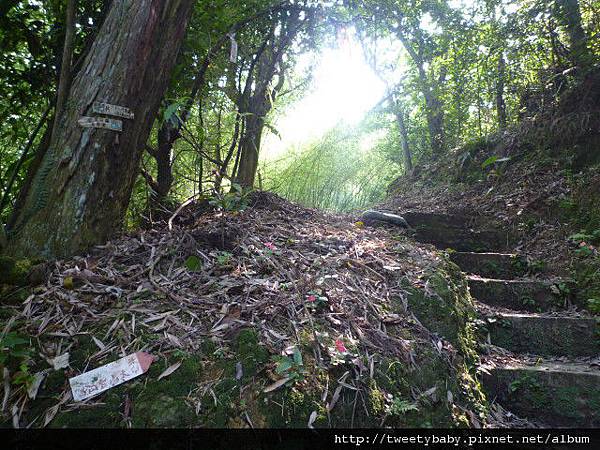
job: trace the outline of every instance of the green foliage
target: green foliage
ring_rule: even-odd
[[[594,255],[596,253],[594,249],[590,244],[591,243],[597,244],[600,240],[600,230],[595,230],[591,233],[588,233],[584,230],[578,233],[572,234],[569,238],[570,241],[578,245],[577,250],[575,250],[575,254],[579,256],[585,257]]]
[[[531,262],[525,263],[521,262],[521,264],[525,267],[522,267],[522,271],[523,270],[527,269],[529,272],[534,273],[540,273],[545,271],[547,267],[547,265],[546,261],[542,260],[532,260]],[[520,260],[518,261],[522,261],[524,260]]]
[[[591,298],[587,300],[587,306],[590,311],[595,314],[600,314],[600,298]]]
[[[359,127],[354,129],[341,125],[328,132],[321,138],[298,148],[289,149],[287,154],[278,161],[265,163],[265,187],[289,199],[311,207],[342,211],[357,209],[384,199],[388,185],[395,177],[399,170],[400,166],[387,160],[384,151],[388,142],[380,138],[381,132],[372,128],[372,123],[366,121]]]
[[[24,338],[13,332],[8,332],[0,341],[0,365],[6,365],[10,359],[15,358],[19,360],[29,358],[29,340]]]
[[[485,169],[490,166],[501,162],[505,162],[510,160],[512,158],[506,157],[492,156],[488,158],[481,164],[482,169]]]
[[[534,299],[530,296],[525,296],[521,298],[521,302],[523,306],[535,306],[536,303]]]
[[[406,414],[411,411],[418,411],[419,409],[416,403],[411,402],[398,397],[394,397],[391,401],[389,405],[387,405],[386,410],[387,414],[394,416],[401,416]]]
[[[178,111],[185,103],[189,98],[181,98],[176,100],[171,103],[163,110],[162,119],[161,123],[170,121],[174,123],[179,120]]]
[[[230,265],[233,255],[230,253],[226,251],[221,251],[216,254],[217,263],[218,265],[222,267],[226,267]]]
[[[193,272],[197,272],[201,270],[202,266],[202,262],[199,257],[195,255],[191,255],[185,260],[184,265],[189,271]]]
[[[9,256],[0,255],[0,284],[7,284],[21,286],[28,284],[28,276],[32,265],[32,261],[28,259],[16,259]]]
[[[588,243],[596,244],[600,242],[600,229],[597,229],[588,234],[584,229],[578,233],[573,234],[569,236],[569,240],[570,240],[577,244]]]
[[[275,369],[276,373],[289,379],[289,384],[294,384],[295,382],[303,380],[306,372],[304,366],[302,355],[298,347],[294,347],[292,356],[276,356],[272,359],[276,362],[276,367]]]
[[[30,341],[14,332],[9,332],[0,339],[0,367],[6,367],[14,371],[12,378],[12,383],[16,385],[23,385],[27,386],[33,381],[33,375],[29,372],[30,352]]]
[[[328,304],[328,299],[319,292],[315,291],[310,291],[306,297],[306,300],[305,304],[308,309],[315,311],[319,309]]]
[[[565,298],[571,295],[571,289],[567,283],[563,282],[559,282],[550,287],[553,293],[554,294],[560,298]]]
[[[22,385],[27,387],[33,382],[34,378],[33,374],[31,374],[29,370],[29,366],[26,362],[22,362],[19,366],[19,370],[13,375],[12,383],[17,386]]]
[[[241,187],[238,183],[232,183],[230,191],[225,193],[219,192],[215,192],[213,197],[209,200],[209,204],[220,210],[230,212],[240,212],[247,208],[249,201],[249,196],[252,191]]]

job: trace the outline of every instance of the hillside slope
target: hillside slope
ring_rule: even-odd
[[[456,266],[429,246],[418,244],[395,229],[370,229],[348,219],[298,207],[270,194],[255,194],[250,209],[224,215],[194,204],[177,216],[173,229],[144,231],[122,237],[94,250],[90,255],[55,263],[48,282],[35,288],[5,289],[2,304],[7,394],[3,416],[5,425],[36,427],[171,427],[192,426],[227,427],[298,426],[483,426],[487,419],[487,404],[474,376],[477,357],[473,327],[474,311],[464,278]],[[149,352],[156,359],[146,374],[85,402],[73,402],[68,382],[71,377],[137,351]],[[55,365],[61,355],[69,362]]]
[[[599,89],[584,83],[555,105],[553,113],[541,114],[507,132],[500,133],[456,149],[443,157],[424,164],[413,174],[399,178],[390,187],[390,196],[380,209],[403,215],[415,229],[417,239],[435,244],[466,272],[470,293],[481,321],[479,329],[486,336],[481,347],[483,383],[489,398],[522,417],[554,426],[569,427],[597,427],[600,422],[599,398],[600,384],[600,341],[598,332],[600,307],[600,153]]]
[[[494,134],[455,149],[437,160],[425,162],[412,175],[398,178],[390,187],[390,198],[380,207],[389,211],[402,213],[407,211],[442,212],[469,216],[488,226],[509,230],[514,237],[510,249],[525,254],[538,273],[572,278],[577,284],[580,295],[579,306],[600,311],[600,276],[595,269],[600,262],[598,250],[600,243],[600,101],[600,71],[596,70],[554,102],[522,119],[520,123],[507,131]]]

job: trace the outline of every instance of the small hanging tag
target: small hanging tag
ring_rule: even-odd
[[[236,40],[235,39],[235,33],[232,33],[228,35],[230,39],[231,43],[230,54],[230,59],[229,57],[230,62],[234,63],[237,61],[238,51],[238,44]]]

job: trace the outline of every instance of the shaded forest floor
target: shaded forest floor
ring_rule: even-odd
[[[479,365],[516,359],[509,351],[489,357],[464,274],[433,246],[416,242],[402,228],[365,226],[357,217],[330,214],[301,207],[268,193],[253,193],[250,207],[243,212],[218,212],[201,204],[189,205],[168,225],[128,234],[92,250],[88,256],[53,263],[49,280],[42,287],[5,288],[1,311],[5,325],[1,335],[17,341],[7,355],[3,408],[4,426],[57,427],[164,427],[187,426],[249,427],[280,426],[416,426],[525,427],[537,426],[486,400],[476,375]],[[382,208],[396,212],[427,211],[460,214],[482,219],[484,223],[507,228],[519,238],[514,248],[529,255],[540,276],[570,274],[575,262],[596,258],[596,246],[586,243],[590,253],[581,254],[581,245],[568,238],[579,223],[573,214],[586,202],[577,186],[590,187],[598,177],[593,168],[576,175],[559,169],[557,160],[524,159],[469,183],[431,181],[417,177],[399,181],[402,195],[393,196]],[[73,402],[68,378],[137,351],[148,352],[156,358],[148,373],[85,402]],[[572,215],[561,221],[565,210]]]
[[[5,425],[37,427],[190,426],[337,426],[516,426],[526,424],[497,407],[490,410],[474,374],[478,361],[474,311],[463,274],[431,245],[418,244],[397,228],[367,228],[345,216],[336,216],[300,207],[268,193],[255,193],[250,208],[240,213],[220,213],[192,204],[174,220],[174,227],[131,233],[93,250],[88,256],[55,262],[49,280],[42,286],[5,291],[1,314],[6,323],[2,334],[14,341],[6,366],[3,409]],[[137,351],[146,351],[156,358],[148,373],[85,402],[73,402],[68,378]]]

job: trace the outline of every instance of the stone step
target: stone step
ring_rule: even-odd
[[[531,420],[538,420],[548,425],[558,427],[600,427],[600,369],[591,367],[587,364],[556,362],[542,362],[541,364],[532,366],[515,363],[501,364],[489,368],[483,367],[482,376],[483,385],[489,400],[495,400],[505,408],[521,417]]]
[[[562,316],[545,316],[533,313],[501,313],[492,318],[488,318],[488,329],[492,344],[519,353],[529,353],[542,355],[567,356],[575,357],[582,356],[595,356],[600,355],[600,350],[597,319],[593,318]]]
[[[458,216],[430,213],[404,213],[400,214],[415,231],[415,239],[421,242],[430,243],[441,249],[451,249],[463,252],[475,252],[500,251],[507,247],[509,234],[498,230],[481,230],[475,231],[471,226],[471,222],[462,216]]]
[[[550,281],[530,280],[525,279],[517,280],[507,280],[483,278],[476,276],[467,276],[471,296],[480,302],[488,305],[502,307],[520,311],[540,312],[565,307],[567,293],[561,294],[558,288],[551,289],[556,284]]]
[[[431,227],[446,228],[451,227],[461,229],[469,228],[474,224],[474,220],[462,215],[438,213],[420,212],[402,212],[398,213],[412,226],[421,225],[427,225]]]
[[[513,279],[524,275],[527,270],[527,263],[525,259],[517,254],[461,252],[450,252],[450,259],[461,268],[463,272],[479,275],[483,277],[495,279]]]

